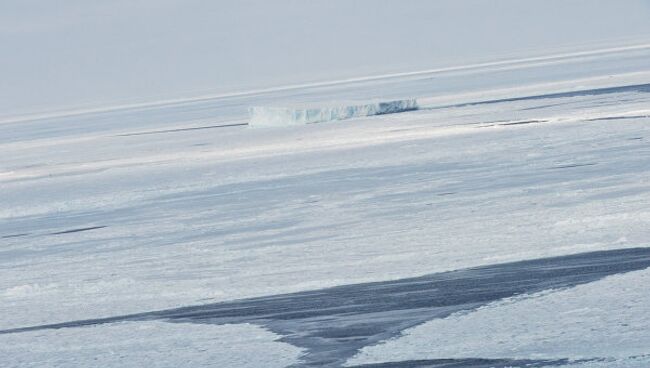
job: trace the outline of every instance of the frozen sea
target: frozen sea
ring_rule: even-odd
[[[650,357],[650,44],[490,62],[432,70],[211,97],[28,117],[0,122],[0,367],[180,367],[590,367],[649,367]],[[312,124],[265,128],[248,127],[248,109],[252,106],[406,99],[418,100],[419,110]]]

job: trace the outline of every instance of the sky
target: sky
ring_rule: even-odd
[[[650,42],[650,0],[437,0],[237,0],[124,0],[102,1],[74,0],[3,0],[0,4],[0,117],[43,112],[190,97],[301,83],[416,70],[528,55],[541,55],[561,50],[586,49],[623,44]]]

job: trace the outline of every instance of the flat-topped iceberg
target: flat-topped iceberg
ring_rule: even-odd
[[[350,119],[353,118],[395,113],[416,110],[418,106],[416,99],[404,99],[400,100],[382,101],[360,103],[311,105],[303,106],[303,105],[291,107],[253,107],[249,108],[250,120],[249,125],[255,127],[271,127],[297,125]]]

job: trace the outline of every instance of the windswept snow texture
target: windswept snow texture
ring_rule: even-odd
[[[313,106],[287,108],[283,107],[253,107],[249,109],[250,117],[250,125],[254,127],[268,127],[285,126],[325,122],[378,115],[389,114],[417,110],[418,106],[416,99],[405,99],[401,100],[357,104]]]
[[[155,322],[119,323],[82,328],[76,328],[28,333],[15,336],[0,343],[0,367],[87,367],[120,368],[127,366],[161,368],[196,367],[259,368],[280,368],[297,362],[302,351],[286,343],[277,342],[278,336],[253,325],[244,324],[217,326],[190,324],[174,324]]]
[[[589,253],[560,257],[503,264],[448,272],[401,280],[361,284],[230,302],[211,304],[94,320],[71,321],[60,324],[30,327],[1,331],[0,335],[51,329],[74,328],[129,321],[165,320],[171,322],[229,325],[256,324],[282,336],[282,341],[305,350],[301,364],[312,366],[341,366],[360,349],[401,334],[403,330],[430,320],[438,320],[458,312],[478,308],[491,302],[520,295],[573,287],[599,280],[607,276],[650,268],[650,248],[638,248]],[[498,359],[498,351],[492,347],[478,355]],[[397,356],[407,349],[387,349]],[[635,342],[644,347],[650,344],[649,340]],[[480,342],[473,351],[479,352]],[[454,328],[433,329],[446,331]],[[502,351],[502,356],[512,356]],[[426,333],[436,335],[431,330]],[[571,354],[564,350],[563,355]],[[414,345],[411,341],[406,347]]]
[[[100,364],[124,367],[203,365],[259,366],[264,361],[281,366],[329,365],[403,367],[476,366],[648,367],[650,363],[650,297],[647,258],[650,235],[650,47],[638,47],[559,56],[412,75],[82,113],[0,123],[0,326],[0,337],[0,365],[50,367],[89,366],[96,356]],[[418,99],[418,110],[354,118],[354,123],[294,125],[291,129],[248,129],[248,106],[312,106],[322,101],[396,101],[405,95]],[[19,329],[39,325],[41,330]]]
[[[406,331],[404,336],[373,347],[365,348],[350,364],[376,363],[398,359],[405,354],[414,359],[436,359],[446,358],[465,359],[477,356],[494,359],[501,357],[551,359],[565,357],[574,360],[600,358],[619,359],[634,356],[639,357],[647,354],[650,343],[650,336],[633,332],[650,329],[646,294],[650,293],[650,270],[646,269],[641,271],[613,276],[591,284],[583,284],[574,288],[504,299],[470,312],[456,314],[448,318],[435,320]],[[614,316],[606,306],[618,304],[620,308]],[[630,287],[629,283],[640,283],[635,287]],[[621,299],[620,292],[627,294]],[[444,335],[437,331],[445,331]]]

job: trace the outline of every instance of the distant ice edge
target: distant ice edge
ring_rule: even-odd
[[[396,113],[417,110],[418,106],[416,99],[402,99],[400,100],[384,101],[359,104],[300,107],[253,107],[249,108],[249,112],[250,118],[249,125],[253,127],[276,127],[317,123],[361,117]]]

